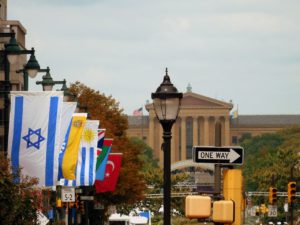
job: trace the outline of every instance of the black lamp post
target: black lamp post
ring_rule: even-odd
[[[46,73],[42,78],[42,81],[37,81],[36,84],[41,84],[43,88],[43,91],[52,91],[54,85],[59,84],[64,84],[65,81],[54,81],[51,76],[50,73],[50,68],[48,67],[47,66]]]
[[[169,77],[167,67],[166,72],[163,81],[159,87],[157,88],[156,92],[151,94],[151,98],[153,99],[153,104],[156,115],[162,126],[163,130],[163,137],[164,141],[163,145],[164,157],[164,176],[163,185],[164,183],[163,194],[164,198],[163,205],[164,225],[170,225],[170,221],[171,217],[170,214],[171,192],[171,159],[170,155],[171,143],[171,130],[173,125],[177,118],[180,109],[180,105],[183,94],[178,92],[171,82]]]
[[[75,94],[71,93],[69,89],[66,84],[66,80],[64,78],[63,82],[63,86],[62,84],[61,92],[62,90],[64,94],[64,101],[66,102],[70,101],[75,100],[76,96]]]
[[[4,152],[7,153],[8,134],[9,114],[9,108],[10,104],[9,97],[9,93],[11,89],[10,74],[10,64],[16,64],[18,57],[18,55],[29,54],[31,55],[29,60],[25,67],[28,71],[28,74],[33,77],[37,74],[37,72],[40,68],[40,67],[34,55],[35,51],[33,48],[31,50],[21,49],[18,44],[15,37],[15,33],[13,31],[10,33],[0,33],[0,37],[10,37],[9,42],[5,46],[4,50],[0,50],[0,54],[1,54],[4,72],[4,128]],[[25,81],[25,76],[24,79]]]
[[[16,73],[23,73],[24,83],[24,90],[27,91],[29,90],[29,84],[28,80],[29,76],[32,78],[36,77],[31,75],[30,75],[29,71],[26,68],[26,66],[24,66],[24,69],[17,70]],[[47,69],[38,69],[37,73],[42,72],[46,72],[50,69],[47,67]],[[28,63],[27,64],[28,66]]]

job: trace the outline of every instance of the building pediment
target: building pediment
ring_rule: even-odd
[[[183,94],[183,97],[181,101],[181,109],[185,108],[204,109],[226,109],[231,110],[233,107],[234,106],[230,103],[219,100],[202,95],[191,92],[187,92]],[[148,104],[146,104],[145,109],[146,108],[148,112],[151,109],[153,109],[153,105],[150,103]]]
[[[186,108],[194,107],[192,108],[223,108],[232,109],[233,105],[232,104],[205,96],[201,95],[191,92],[187,92],[183,94],[183,97],[181,103],[181,107],[183,108],[187,107]]]

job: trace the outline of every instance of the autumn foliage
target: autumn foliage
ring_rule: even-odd
[[[70,86],[70,91],[76,95],[81,108],[89,114],[90,119],[100,120],[100,128],[106,128],[106,133],[105,137],[114,139],[112,148],[112,152],[119,152],[123,153],[122,160],[122,165],[116,190],[113,192],[108,192],[96,195],[96,198],[102,203],[106,205],[128,204],[132,204],[144,198],[144,191],[146,187],[142,173],[142,162],[139,158],[142,149],[137,145],[129,140],[126,135],[126,131],[128,127],[127,117],[119,107],[119,103],[111,96],[106,96],[98,91],[92,89],[79,82],[76,82]]]
[[[37,184],[37,179],[21,176],[20,170],[17,174],[13,174],[9,164],[9,160],[2,154],[0,154],[0,224],[11,225],[33,225],[37,224],[37,210],[42,210],[42,197],[40,189],[35,188],[35,184]],[[19,183],[14,182],[16,178],[20,179]]]

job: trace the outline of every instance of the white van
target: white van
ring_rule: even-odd
[[[134,216],[130,216],[118,214],[114,213],[116,214],[112,214],[109,218],[109,225],[148,225],[148,219],[146,217]]]
[[[136,216],[132,216],[129,221],[130,223],[130,225],[148,225],[148,219],[146,217]]]
[[[129,225],[129,216],[125,215],[123,215],[115,213],[115,214],[110,215],[109,220],[109,225]]]

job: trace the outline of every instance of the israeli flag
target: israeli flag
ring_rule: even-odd
[[[58,166],[57,165],[57,158],[59,150],[59,143],[62,106],[63,102],[63,92],[17,92],[11,91],[11,107],[9,127],[8,150],[8,154],[14,171],[22,167],[21,174],[33,177],[37,177],[39,180],[38,186],[52,186],[56,184]]]

